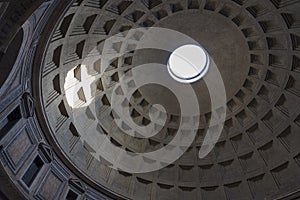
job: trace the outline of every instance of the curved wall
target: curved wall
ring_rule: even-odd
[[[299,100],[300,96],[299,73],[300,58],[299,49],[300,40],[299,31],[300,18],[297,12],[300,7],[298,0],[272,0],[259,2],[268,2],[267,6],[255,1],[234,0],[224,4],[214,0],[200,1],[191,1],[183,7],[194,9],[200,7],[205,10],[220,15],[231,21],[242,33],[248,46],[251,58],[247,76],[241,88],[229,100],[227,105],[230,111],[224,131],[227,135],[221,138],[211,156],[205,161],[192,165],[176,164],[157,173],[154,178],[133,176],[125,173],[115,172],[114,184],[127,189],[122,194],[91,179],[85,171],[77,167],[67,156],[53,137],[50,126],[45,119],[45,114],[42,100],[40,75],[45,63],[46,51],[51,45],[49,52],[59,49],[59,41],[64,38],[67,32],[76,33],[80,37],[80,28],[69,29],[72,14],[76,9],[95,6],[91,9],[100,9],[102,1],[66,1],[54,0],[49,1],[23,1],[20,5],[16,0],[12,2],[2,16],[0,26],[1,34],[5,33],[5,37],[0,37],[1,60],[8,56],[12,64],[7,64],[11,70],[1,80],[4,84],[0,91],[0,160],[1,164],[0,177],[0,194],[10,199],[113,199],[169,198],[176,193],[190,198],[217,199],[293,199],[299,197],[300,151],[299,145],[300,115]],[[152,6],[160,1],[141,1],[148,6],[147,12],[158,21],[166,7],[152,13]],[[203,182],[197,185],[183,181],[185,177],[194,178],[194,170],[205,173],[197,174]],[[180,11],[183,5],[173,1],[167,9],[169,13]],[[16,48],[15,42],[22,46],[22,51],[15,55],[7,55],[10,50],[9,46]],[[22,27],[24,31],[23,43],[17,33]],[[196,142],[189,153],[196,151],[198,147]],[[62,123],[67,127],[71,127],[68,119]],[[226,179],[215,177],[220,171]],[[55,37],[55,41],[50,41],[51,34]],[[175,176],[179,181],[169,181]],[[243,8],[243,13],[234,12]],[[161,142],[153,140],[152,145]],[[237,177],[238,169],[240,169],[241,175]],[[88,18],[81,18],[83,23]],[[250,24],[245,23],[249,18]],[[146,25],[150,21],[145,19]],[[13,39],[19,37],[19,41]],[[130,19],[135,20],[133,15]],[[26,12],[21,11],[25,8]]]

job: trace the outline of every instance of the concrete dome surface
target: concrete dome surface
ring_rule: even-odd
[[[0,193],[0,199],[135,199],[139,200],[182,199],[232,200],[249,199],[300,199],[300,9],[300,0],[67,0],[63,1],[57,0],[11,0],[0,3]]]

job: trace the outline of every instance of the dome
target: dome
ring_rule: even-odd
[[[0,79],[0,158],[4,183],[13,187],[1,186],[1,194],[9,199],[218,199],[293,199],[299,197],[300,167],[300,76],[299,72],[300,62],[299,46],[300,42],[300,2],[296,0],[174,0],[170,1],[152,0],[85,0],[67,1],[52,0],[48,1],[25,1],[23,6],[16,6],[12,3],[1,3],[0,8],[4,14],[0,16],[0,33],[10,33],[0,40],[1,49],[0,67],[4,69]],[[19,13],[19,17],[14,20],[10,18],[11,13]],[[21,12],[27,6],[26,12]]]

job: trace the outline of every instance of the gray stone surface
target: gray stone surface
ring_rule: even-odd
[[[0,128],[1,194],[16,199],[51,198],[64,199],[72,189],[81,199],[106,199],[110,198],[147,199],[291,199],[299,197],[300,167],[300,109],[299,105],[300,91],[300,17],[299,12],[300,4],[299,0],[192,0],[188,1],[172,0],[163,1],[155,0],[120,1],[76,0],[66,9],[68,1],[48,1],[28,19],[32,12],[40,5],[41,1],[25,1],[15,7],[0,3],[0,10],[5,11],[1,16],[0,33],[10,33],[0,39],[2,56],[17,32],[26,20],[30,23],[24,42],[25,46],[14,67],[9,67],[10,74],[0,90]],[[205,47],[218,66],[225,84],[227,96],[227,114],[223,132],[212,152],[202,160],[197,157],[211,116],[210,102],[205,84],[201,81],[192,85],[197,92],[201,109],[200,124],[196,138],[192,145],[182,157],[174,163],[158,171],[142,174],[131,174],[110,168],[105,160],[92,157],[93,150],[89,144],[82,142],[80,138],[84,133],[79,131],[80,118],[99,119],[96,132],[107,135],[111,142],[123,149],[139,152],[147,152],[157,150],[172,140],[178,126],[179,112],[177,100],[167,89],[154,85],[141,88],[131,97],[131,115],[137,124],[146,125],[149,120],[148,110],[150,104],[159,103],[165,105],[168,113],[168,122],[159,134],[148,139],[137,139],[124,134],[113,122],[111,103],[108,97],[110,90],[119,80],[124,71],[146,62],[154,61],[166,64],[169,52],[149,50],[132,52],[114,62],[101,78],[92,83],[91,88],[96,93],[97,107],[97,116],[86,108],[74,109],[69,106],[64,91],[65,78],[69,70],[80,65],[94,47],[102,48],[101,42],[110,36],[130,28],[153,26],[170,28],[189,35]],[[21,179],[37,155],[41,157],[44,165],[35,178],[31,187],[27,189]],[[31,113],[34,106],[24,104],[22,97],[25,92],[32,95],[36,103],[35,114]],[[99,61],[88,65],[88,73],[95,74],[99,72]],[[79,105],[84,104],[85,96],[79,92]],[[22,8],[28,8],[24,14],[17,11]],[[75,71],[75,78],[81,78]],[[7,31],[4,23],[9,23]],[[74,119],[76,112],[79,117]]]

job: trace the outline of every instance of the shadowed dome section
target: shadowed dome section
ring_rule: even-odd
[[[188,0],[162,1],[156,0],[111,1],[83,0],[74,2],[58,25],[51,39],[45,59],[45,64],[42,72],[42,94],[44,107],[53,137],[72,164],[90,179],[116,193],[135,199],[260,199],[286,195],[286,191],[299,190],[300,174],[300,149],[299,145],[300,115],[299,99],[300,95],[300,78],[299,69],[300,61],[299,46],[300,2],[296,0],[263,0],[259,1],[249,0]],[[80,118],[87,118],[89,123],[95,125],[94,133],[106,136],[111,144],[129,152],[149,152],[157,150],[167,145],[177,133],[181,115],[178,99],[167,88],[153,84],[137,89],[128,102],[131,118],[137,125],[146,126],[151,122],[149,111],[152,105],[160,103],[165,109],[166,113],[156,111],[160,114],[166,114],[166,123],[155,128],[159,133],[149,138],[137,138],[124,133],[115,123],[116,116],[113,111],[112,101],[109,97],[113,87],[118,84],[123,76],[138,65],[155,62],[166,66],[172,52],[153,49],[143,49],[129,52],[108,62],[108,68],[103,72],[103,62],[100,58],[91,63],[82,63],[85,58],[93,58],[103,51],[104,41],[112,35],[118,34],[120,41],[115,41],[110,48],[112,53],[119,52],[126,37],[126,31],[140,27],[161,27],[179,31],[199,42],[215,62],[222,76],[226,90],[227,102],[226,119],[222,133],[213,150],[204,159],[199,159],[198,153],[208,129],[209,122],[214,117],[207,87],[202,79],[191,84],[195,91],[201,112],[198,119],[199,125],[194,142],[177,161],[157,171],[139,174],[133,174],[111,168],[108,161],[100,157],[95,158],[95,148],[80,139],[90,131],[90,124],[82,122]],[[143,33],[136,33],[131,39],[134,44],[138,44]],[[88,107],[92,99],[97,102],[95,112]],[[85,128],[86,132],[80,132],[79,126]],[[116,90],[120,95],[123,90]],[[92,51],[96,46],[97,52]]]
[[[7,53],[2,57],[0,65],[1,65],[0,85],[0,89],[3,86],[9,75],[13,69],[13,68],[19,52],[20,51],[23,40],[23,29],[21,28],[12,41],[10,45],[7,50]],[[22,48],[24,48],[23,46]]]

